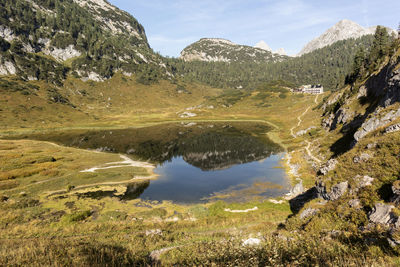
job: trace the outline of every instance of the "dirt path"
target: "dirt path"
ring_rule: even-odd
[[[310,150],[311,142],[310,143],[307,139],[306,141],[307,145],[305,148],[306,152],[310,158],[319,163],[321,163],[321,160],[320,160],[313,155]]]
[[[301,126],[302,122],[302,117],[305,116],[310,109],[312,107],[308,107],[301,115],[297,117],[298,122],[297,125],[291,128],[290,131],[293,138],[296,138],[296,136],[294,133],[294,129]],[[307,139],[306,141],[307,145],[305,148],[307,154],[310,158],[319,163],[321,163],[321,160],[320,160],[313,155],[310,150],[310,148],[312,144]],[[315,104],[318,104],[318,99],[319,95],[316,95],[315,99],[314,100]]]
[[[293,126],[290,130],[290,132],[293,138],[296,138],[296,136],[293,131],[294,131],[295,128],[300,127],[302,123],[302,119],[301,118],[307,114],[307,113],[311,107],[308,107],[302,114],[297,117],[298,122],[296,126]],[[315,99],[314,100],[315,104],[318,104],[318,99],[319,95],[316,95]]]

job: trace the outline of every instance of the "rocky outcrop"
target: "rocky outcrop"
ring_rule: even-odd
[[[340,198],[345,194],[348,189],[349,185],[347,181],[334,185],[328,193],[325,183],[321,181],[319,181],[316,186],[317,191],[318,193],[318,197],[322,198],[328,201],[332,201],[336,200]]]
[[[77,57],[78,57],[82,54],[78,50],[77,51],[73,45],[70,45],[64,49],[55,47],[51,47],[47,48],[44,50],[43,51],[44,54],[53,56],[55,58],[59,61],[65,61],[72,58]]]
[[[384,132],[385,134],[390,133],[396,132],[400,131],[400,123],[392,125],[388,127],[384,130]]]
[[[334,114],[329,114],[329,116],[323,119],[322,124],[323,127],[328,130],[335,130],[339,124],[345,124],[349,122],[353,118],[355,114],[354,112],[350,112],[349,109],[345,108],[341,108]]]
[[[398,216],[393,213],[392,211],[395,207],[392,205],[380,203],[377,203],[369,215],[369,220],[374,223],[376,224],[380,224],[388,227],[392,225],[396,225],[398,222]]]
[[[298,131],[295,135],[297,137],[302,136],[306,134],[310,131],[314,129],[317,129],[315,128],[317,127],[313,126],[308,128],[307,129]]]
[[[326,175],[329,171],[334,170],[338,162],[336,159],[331,159],[325,163],[320,169],[318,173],[322,175]]]
[[[13,63],[9,61],[5,61],[5,62],[0,64],[0,75],[15,75],[17,73],[17,69]],[[1,56],[0,58],[0,63],[1,61]]]
[[[9,42],[11,42],[16,38],[17,38],[14,32],[14,31],[7,27],[3,25],[0,25],[0,37],[4,39]]]
[[[354,135],[354,140],[353,145],[355,145],[358,141],[364,137],[369,133],[377,129],[386,125],[391,122],[400,117],[400,109],[396,110],[392,110],[387,113],[382,117],[381,118],[379,112],[375,112],[366,122],[364,122]]]

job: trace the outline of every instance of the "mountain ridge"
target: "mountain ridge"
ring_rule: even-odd
[[[198,41],[191,44],[182,50],[180,58],[185,61],[225,62],[266,62],[264,61],[273,62],[278,62],[287,58],[285,57],[271,52],[264,49],[243,45],[237,44],[225,39],[219,38],[203,38]]]

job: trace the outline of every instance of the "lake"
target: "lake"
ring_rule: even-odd
[[[271,130],[270,126],[261,123],[247,122],[204,122],[200,123],[189,122],[185,123],[172,123],[140,128],[135,128],[112,130],[90,131],[79,130],[30,135],[23,138],[50,141],[68,146],[95,150],[105,152],[126,154],[132,158],[151,162],[157,166],[155,172],[159,175],[158,179],[144,182],[128,184],[126,192],[122,199],[129,199],[140,198],[144,200],[156,200],[161,201],[168,200],[178,203],[199,203],[219,199],[239,202],[280,196],[290,191],[290,186],[284,170],[281,166],[281,161],[285,154],[282,148],[267,137],[267,133]],[[112,196],[112,192],[97,193],[95,197]]]

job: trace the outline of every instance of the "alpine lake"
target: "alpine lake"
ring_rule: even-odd
[[[99,199],[106,197],[118,197],[122,200],[141,199],[145,201],[170,201],[181,204],[192,204],[220,200],[231,202],[242,202],[282,196],[290,191],[290,183],[281,162],[285,154],[283,148],[269,139],[267,133],[272,129],[269,125],[257,122],[181,122],[156,125],[148,127],[105,130],[80,130],[58,131],[20,136],[20,139],[29,139],[53,142],[65,146],[120,154],[133,160],[146,162],[155,165],[154,173],[158,175],[156,179],[132,180],[126,183],[126,192],[122,195],[115,195],[115,190],[105,191],[95,189],[80,196]]]

